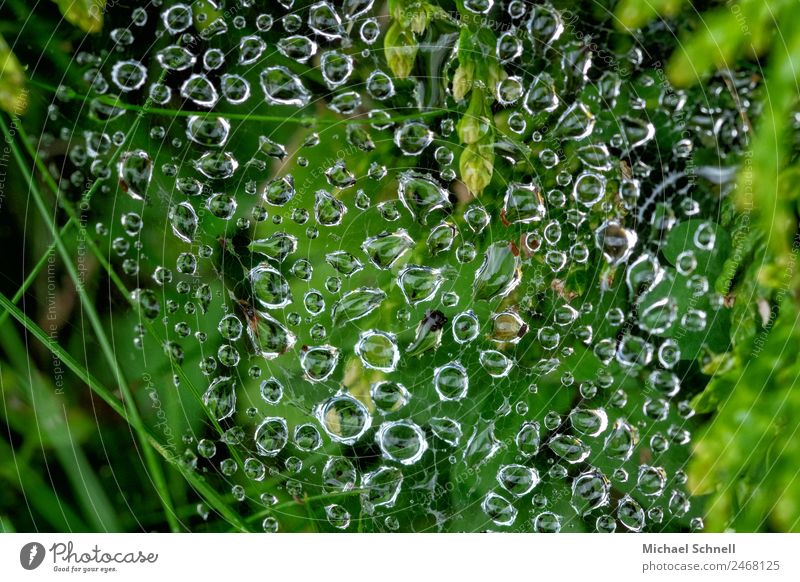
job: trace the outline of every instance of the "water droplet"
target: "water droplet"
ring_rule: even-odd
[[[514,182],[508,186],[505,196],[502,216],[507,222],[514,223],[528,223],[541,221],[545,216],[546,211],[539,186],[535,184],[525,184]]]
[[[203,401],[209,412],[217,421],[221,421],[232,416],[234,414],[236,406],[236,384],[234,379],[226,376],[222,376],[215,379],[211,384],[203,396]]]
[[[318,190],[315,195],[315,203],[314,207],[315,217],[318,223],[324,226],[335,226],[340,225],[347,210],[347,207],[340,201],[324,190]]]
[[[496,493],[490,492],[485,497],[481,505],[484,512],[494,524],[502,527],[513,525],[517,516],[517,510],[512,503],[503,497]]]
[[[446,401],[459,401],[466,397],[469,386],[469,378],[466,370],[460,362],[452,362],[439,367],[434,370],[434,386],[441,400]]]
[[[624,526],[629,530],[635,532],[639,532],[644,528],[645,522],[645,513],[641,506],[631,496],[625,495],[618,503],[617,512],[617,516],[620,522]]]
[[[632,456],[634,448],[638,442],[638,431],[628,423],[622,419],[618,419],[614,424],[611,431],[606,438],[604,447],[607,454],[610,458],[625,461]]]
[[[400,356],[395,335],[390,333],[376,330],[370,330],[361,333],[355,347],[355,351],[365,367],[385,372],[391,372],[396,369]]]
[[[196,213],[192,205],[188,202],[182,202],[172,208],[169,215],[169,219],[173,234],[181,240],[187,243],[192,243],[195,237],[198,225],[198,221]]]
[[[299,63],[305,63],[315,55],[318,49],[318,44],[305,36],[301,35],[294,35],[280,38],[277,43],[277,50],[284,56],[294,60]]]
[[[602,251],[605,258],[611,265],[617,265],[627,260],[637,242],[638,238],[637,234],[633,231],[625,228],[615,221],[606,221],[596,230],[596,246]]]
[[[584,461],[591,453],[591,449],[578,438],[571,435],[559,434],[548,441],[548,447],[557,455],[569,463],[574,464]]]
[[[491,376],[497,378],[501,378],[507,376],[513,366],[513,361],[497,350],[483,350],[479,352],[479,361],[484,370]]]
[[[325,512],[328,523],[337,529],[345,530],[349,527],[351,520],[351,515],[342,505],[332,504],[325,507]]]
[[[292,301],[292,296],[289,284],[285,277],[277,270],[266,263],[261,263],[249,272],[249,277],[255,299],[263,308],[274,309],[279,309],[289,305]]]
[[[405,299],[411,305],[416,305],[420,303],[432,300],[438,291],[444,280],[441,270],[429,267],[413,265],[404,268],[396,278]]]
[[[299,77],[283,66],[268,67],[261,72],[260,79],[260,83],[265,95],[266,100],[269,104],[280,105],[305,106],[310,102],[311,94],[303,84]]]
[[[429,424],[431,430],[435,436],[443,441],[451,447],[457,447],[463,434],[460,423],[448,417],[435,417],[430,419]]]
[[[592,469],[578,475],[573,481],[571,498],[570,502],[572,506],[579,515],[583,516],[593,511],[598,508],[608,505],[610,496],[611,485],[607,478],[598,469]]]
[[[322,346],[306,347],[301,351],[300,358],[300,363],[305,375],[306,379],[312,382],[322,382],[328,379],[334,371],[339,361],[339,350],[333,346],[327,345]]]
[[[267,238],[255,240],[250,243],[248,247],[251,252],[261,254],[278,262],[282,262],[286,257],[296,251],[298,242],[297,238],[284,232],[276,232]]]
[[[492,244],[487,250],[481,266],[476,273],[473,287],[475,299],[489,301],[507,296],[519,283],[521,279],[519,252],[513,244],[500,242]]]
[[[362,287],[347,293],[337,302],[333,305],[331,313],[334,325],[338,325],[363,318],[373,312],[386,298],[386,293],[379,289]]]
[[[608,419],[605,410],[601,409],[597,409],[575,408],[569,415],[570,422],[573,428],[578,432],[587,436],[596,437],[605,431],[608,425]]]
[[[361,495],[362,504],[367,514],[371,514],[374,507],[393,507],[401,490],[403,481],[403,474],[400,469],[393,467],[380,467],[374,471],[366,473],[362,476],[362,488],[367,491]]]
[[[189,100],[196,105],[205,108],[211,108],[215,106],[219,98],[218,92],[211,81],[204,74],[192,74],[181,86],[180,91],[180,95],[184,98]]]
[[[384,414],[388,414],[399,410],[407,404],[411,396],[403,384],[397,382],[387,381],[380,381],[372,384],[370,391],[371,398],[377,409]]]
[[[132,198],[139,201],[144,200],[148,186],[151,180],[153,171],[153,165],[148,153],[142,150],[134,150],[123,153],[118,164],[118,174],[120,187]]]
[[[256,353],[267,360],[273,359],[291,350],[296,341],[296,336],[282,324],[265,312],[254,312],[248,321],[247,332]]]
[[[297,426],[294,431],[293,438],[296,447],[302,451],[309,452],[319,449],[322,445],[322,438],[317,428],[311,424],[303,424]]]
[[[420,122],[406,122],[395,131],[394,138],[395,145],[402,151],[404,155],[413,156],[421,154],[433,141],[433,133],[428,126]]]
[[[500,486],[515,497],[521,497],[528,494],[538,485],[540,479],[537,469],[517,464],[501,465],[496,477]]]
[[[369,238],[363,243],[361,248],[373,264],[380,269],[390,269],[403,254],[414,246],[414,241],[403,228],[393,233],[383,233]]]
[[[381,425],[376,435],[376,440],[384,456],[388,460],[405,465],[412,465],[421,459],[428,447],[427,441],[421,428],[413,422],[404,420],[386,422]]]
[[[578,141],[591,135],[595,124],[595,117],[587,107],[581,102],[575,102],[563,113],[556,124],[555,133],[565,139]]]
[[[354,69],[354,65],[353,58],[349,55],[341,53],[337,51],[330,51],[323,54],[320,60],[320,68],[324,79],[327,85],[330,89],[334,89],[346,83]]]
[[[416,172],[410,171],[402,173],[399,179],[398,196],[402,203],[411,214],[413,218],[427,225],[427,220],[431,213],[441,210],[449,210],[452,206],[448,198],[448,193],[428,174],[423,174]]]
[[[258,453],[263,456],[274,457],[283,450],[288,440],[288,427],[285,419],[280,417],[269,417],[264,419],[255,431],[254,440]]]
[[[372,420],[368,410],[359,400],[348,394],[342,393],[327,399],[318,405],[315,409],[315,415],[322,427],[333,441],[344,444],[353,444],[359,440],[371,426]]]

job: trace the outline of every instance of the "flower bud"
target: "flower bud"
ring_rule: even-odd
[[[491,122],[485,115],[486,109],[483,91],[474,88],[469,107],[460,120],[458,127],[458,132],[459,138],[462,143],[469,144],[476,143],[486,135],[491,127]]]
[[[410,74],[413,68],[418,49],[418,45],[412,34],[401,27],[400,23],[396,22],[388,29],[384,42],[385,54],[388,66],[396,77],[402,79],[407,78]]]
[[[493,171],[494,156],[493,141],[489,138],[479,144],[477,143],[468,145],[463,152],[460,158],[460,170],[462,179],[468,189],[476,195],[479,195],[486,187],[490,183]]]
[[[456,101],[462,101],[468,95],[472,88],[474,75],[474,65],[468,61],[467,62],[461,63],[455,72],[453,79],[453,96]]]

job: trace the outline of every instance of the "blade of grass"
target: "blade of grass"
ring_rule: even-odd
[[[11,316],[15,319],[34,337],[38,340],[81,380],[86,384],[129,424],[128,411],[109,389],[102,384],[80,365],[74,357],[66,351],[54,340],[6,297],[0,292],[0,307],[10,312]],[[202,498],[217,512],[240,531],[249,531],[248,526],[227,505],[220,495],[214,490],[199,476],[176,461],[174,454],[153,435],[148,428],[144,426],[143,431],[150,446],[174,467],[178,469],[184,477],[195,489]]]
[[[166,517],[172,531],[180,531],[178,520],[171,509],[172,505],[170,494],[159,462],[143,436],[144,425],[127,382],[118,364],[92,300],[86,292],[82,281],[61,238],[52,216],[47,208],[33,176],[28,169],[23,156],[4,116],[0,116],[0,125],[14,157],[29,187],[29,194],[33,195],[34,201],[50,231],[57,249],[72,280],[84,310],[87,315],[103,354],[116,379],[130,412],[130,424],[142,446],[140,454],[144,455],[143,461],[149,469],[154,487],[164,508]]]
[[[38,437],[38,448],[44,453],[44,442],[42,431],[46,433],[48,442],[54,447],[56,455],[84,512],[89,517],[93,530],[109,532],[118,531],[118,524],[113,507],[79,444],[75,442],[67,418],[66,410],[55,401],[54,388],[45,378],[31,367],[25,346],[19,337],[9,326],[0,336],[0,344],[11,361],[15,369],[17,379],[26,387],[26,395],[32,407],[36,420],[35,426],[28,427],[26,438],[34,439]]]
[[[0,515],[0,533],[16,533],[16,529],[15,529],[13,524],[10,519],[6,516]]]
[[[65,532],[87,532],[91,529],[78,515],[74,509],[57,495],[49,484],[44,481],[38,471],[32,469],[25,464],[19,464],[15,463],[13,468],[0,465],[0,477],[19,490],[30,510],[34,510],[45,520],[54,531]],[[0,439],[0,457],[7,459],[15,459],[14,452],[12,448],[5,439]]]
[[[52,242],[34,266],[25,279],[23,283],[11,299],[14,304],[17,304],[33,283],[47,263],[51,254],[55,252],[56,248],[55,242]],[[76,223],[73,216],[69,216],[67,220],[58,233],[62,239]],[[100,187],[103,181],[97,180],[89,189],[84,196],[85,203],[90,202],[93,196]],[[113,166],[123,149],[119,147],[109,159],[109,165]],[[6,311],[0,315],[0,327],[5,322],[9,315]]]
[[[22,141],[47,185],[56,197],[61,208],[66,212],[68,217],[75,223],[79,222],[76,211],[72,205],[58,195],[58,186],[50,175],[40,158],[36,154],[24,128],[20,125],[17,129]],[[131,305],[135,309],[139,308],[130,291],[113,268],[109,261],[91,237],[86,237],[84,241],[97,259],[121,294]],[[172,369],[186,385],[196,402],[200,404],[207,418],[218,434],[222,435],[224,431],[219,423],[202,403],[202,394],[187,375],[181,366],[176,366],[172,363]],[[165,341],[151,321],[145,318],[139,320],[147,329],[150,334],[160,345],[164,345]],[[229,446],[229,452],[241,467],[243,460],[237,449]]]
[[[61,499],[36,471],[27,466],[15,466],[15,470],[11,470],[4,465],[0,475],[9,483],[19,490],[31,509],[36,511],[55,531],[66,532],[86,532],[91,531],[89,527],[68,504]],[[11,459],[14,453],[10,446],[4,439],[0,439],[0,457]]]
[[[209,111],[203,113],[203,118],[224,118],[230,120],[249,121],[255,123],[263,122],[270,123],[295,123],[303,125],[336,125],[342,123],[342,119],[338,117],[332,117],[328,119],[321,119],[317,116],[273,116],[250,113]],[[61,90],[68,98],[86,101],[96,99],[103,103],[120,109],[153,115],[163,115],[169,117],[183,117],[198,116],[198,111],[161,108],[137,105],[123,102],[105,95],[92,95],[82,94],[70,88],[65,91]],[[436,109],[428,111],[419,111],[413,106],[413,113],[380,120],[385,123],[394,123],[440,116],[449,112],[445,109]],[[29,84],[55,94],[59,89],[43,81],[31,78]],[[358,115],[347,119],[349,121],[359,121]]]

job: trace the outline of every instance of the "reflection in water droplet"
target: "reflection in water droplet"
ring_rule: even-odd
[[[411,421],[402,420],[383,423],[376,434],[376,440],[384,456],[388,460],[405,465],[412,465],[421,459],[428,447],[427,441],[421,428]]]
[[[458,362],[452,362],[434,370],[434,386],[441,400],[446,401],[456,401],[461,400],[466,397],[469,386],[469,379],[465,368]]]
[[[275,456],[286,446],[288,439],[288,429],[286,420],[280,417],[268,417],[257,427],[254,438],[257,451],[261,455],[271,457]]]

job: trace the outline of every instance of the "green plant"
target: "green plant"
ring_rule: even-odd
[[[789,187],[795,152],[787,119],[796,106],[792,47],[773,46],[763,83],[745,57],[745,38],[730,33],[732,11],[704,20],[675,2],[587,6],[478,0],[285,2],[267,9],[242,2],[198,1],[137,8],[66,1],[31,14],[21,1],[9,7],[71,46],[72,59],[18,25],[0,29],[12,46],[0,41],[0,125],[15,169],[8,211],[1,213],[25,264],[10,266],[0,297],[4,438],[0,473],[18,487],[0,497],[3,527],[85,530],[300,531],[646,531],[798,529],[794,363],[784,347],[796,340],[795,199]],[[769,10],[784,11],[783,3],[741,2],[747,23],[767,27]],[[52,457],[67,478],[67,488],[43,480],[39,473]],[[30,516],[10,511],[21,495],[35,497]],[[684,44],[673,40],[675,28],[698,29],[709,26]],[[766,185],[751,221],[752,182]],[[727,32],[719,55],[708,48],[720,29]],[[766,50],[768,34],[759,28],[751,45]],[[692,86],[687,62],[707,78]]]

